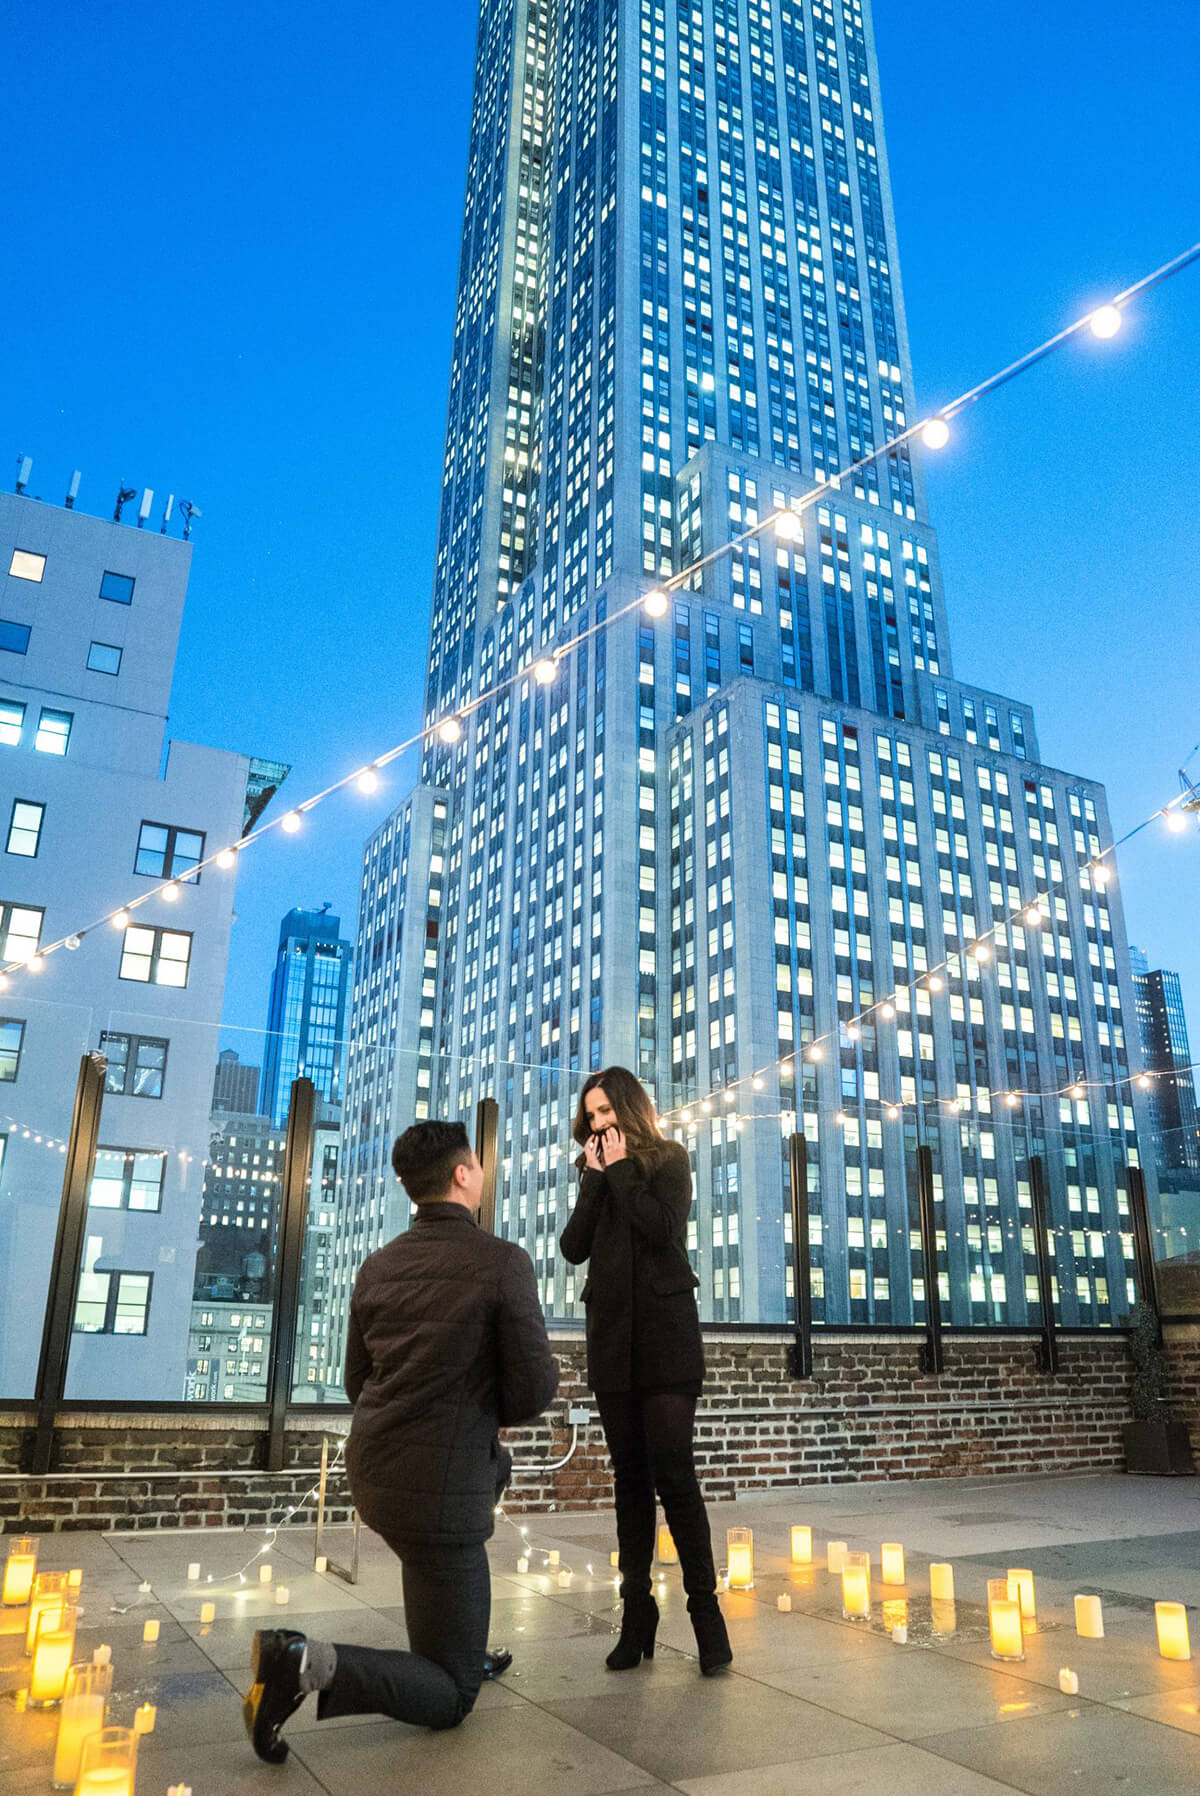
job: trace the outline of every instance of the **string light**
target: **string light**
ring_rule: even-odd
[[[775,533],[778,541],[785,543],[794,543],[802,537],[803,527],[801,518],[790,508],[776,513],[774,519]]]
[[[950,432],[949,425],[943,417],[936,417],[931,419],[923,426],[921,434],[922,440],[926,447],[936,450],[943,448],[949,442]]]
[[[374,767],[367,767],[357,777],[356,784],[359,791],[365,794],[371,794],[377,790],[380,782],[378,775]]]
[[[1120,310],[1114,305],[1108,304],[1097,308],[1090,316],[1088,322],[1093,335],[1100,339],[1110,339],[1115,336],[1121,327],[1122,317]]]
[[[1187,827],[1187,817],[1180,809],[1172,808],[1166,808],[1163,812],[1167,827],[1172,833],[1183,833]]]
[[[216,866],[223,870],[228,870],[236,865],[237,857],[234,848],[225,848],[216,855]]]
[[[558,669],[558,664],[556,660],[550,657],[544,657],[535,662],[532,670],[534,679],[539,685],[546,686],[552,684],[557,677]]]
[[[180,894],[180,887],[176,882],[172,881],[162,887],[160,895],[165,902],[173,903],[178,901]]]
[[[879,1007],[879,1013],[882,1018],[886,1020],[894,1019],[896,1012],[894,1004],[889,1000],[882,1003]]]
[[[302,820],[298,810],[291,810],[282,817],[280,826],[285,833],[296,834],[301,828]]]
[[[1138,296],[1158,286],[1200,258],[1199,242],[1114,296],[1113,302],[1084,314],[1037,346],[944,406],[936,416],[920,420],[889,437],[845,467],[825,477],[789,507],[789,514],[799,517],[826,496],[840,491],[845,482],[882,458],[892,456],[919,434],[933,447],[949,438],[948,420],[1027,371],[1096,320],[1103,322]],[[580,632],[556,654],[556,660],[578,648],[601,629],[610,629],[623,617],[641,605],[649,617],[663,617],[669,609],[668,591],[688,585],[710,563],[730,555],[778,520],[780,514],[772,513],[731,539],[718,545],[672,575],[661,587],[639,597]],[[522,675],[500,679],[465,705],[459,713],[426,726],[376,759],[372,766],[382,767],[432,736],[449,745],[462,739],[462,717],[495,699]],[[308,811],[361,776],[351,773],[305,800],[298,810],[262,824],[240,839],[239,850],[279,827],[293,834],[300,811]],[[126,927],[128,910],[162,892],[160,885],[100,920]],[[193,878],[209,865],[232,866],[233,845],[228,845],[195,867]],[[1178,813],[1169,806],[1163,812],[1172,828],[1186,828],[1186,821],[1172,822]],[[43,955],[65,945],[65,939],[42,946]],[[83,937],[87,928],[73,932]]]

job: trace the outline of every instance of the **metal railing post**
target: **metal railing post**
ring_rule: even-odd
[[[1042,1336],[1039,1353],[1040,1369],[1049,1374],[1056,1374],[1059,1369],[1058,1344],[1054,1308],[1044,1166],[1041,1156],[1032,1156],[1029,1162],[1030,1186],[1037,1265],[1037,1277],[1042,1318]]]
[[[499,1109],[495,1099],[486,1097],[479,1100],[476,1107],[475,1151],[483,1170],[483,1189],[478,1221],[480,1228],[494,1234],[498,1161],[498,1131]]]
[[[274,1473],[284,1469],[286,1414],[291,1397],[300,1278],[306,1229],[313,1150],[315,1090],[312,1080],[304,1077],[292,1081],[283,1174],[278,1234],[274,1313],[267,1373],[267,1399],[269,1413],[265,1469]]]
[[[1159,1313],[1158,1294],[1144,1175],[1140,1166],[1126,1166],[1127,1188],[1134,1240],[1137,1291],[1140,1301]]]
[[[65,1392],[86,1225],[89,1189],[96,1155],[107,1062],[101,1054],[89,1053],[81,1057],[63,1180],[54,1252],[51,1266],[35,1392],[37,1415],[30,1470],[40,1476],[52,1469],[56,1417]]]
[[[790,1192],[792,1227],[792,1255],[794,1298],[794,1337],[789,1359],[789,1374],[794,1379],[806,1379],[812,1377],[812,1320],[807,1143],[804,1134],[793,1133],[790,1138]]]
[[[932,1151],[929,1145],[920,1145],[917,1150],[918,1203],[923,1267],[926,1314],[926,1340],[921,1357],[922,1370],[929,1374],[940,1375],[944,1369],[940,1291],[937,1260],[936,1218],[934,1202]]]

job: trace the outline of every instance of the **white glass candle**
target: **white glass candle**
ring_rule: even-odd
[[[905,1566],[903,1544],[896,1542],[883,1542],[881,1549],[881,1582],[890,1585],[903,1585],[905,1581]]]
[[[832,1574],[840,1574],[844,1564],[847,1553],[847,1543],[843,1541],[830,1541],[827,1546],[827,1569]]]
[[[1186,1608],[1184,1604],[1177,1602],[1160,1601],[1155,1603],[1155,1617],[1159,1654],[1166,1659],[1185,1661],[1190,1660],[1191,1654]]]
[[[841,1572],[843,1615],[848,1619],[867,1619],[870,1614],[870,1561],[868,1553],[846,1553]]]
[[[1104,1638],[1104,1627],[1102,1600],[1098,1595],[1087,1595],[1077,1594],[1074,1599],[1075,1622],[1077,1635],[1088,1638]]]
[[[10,1546],[6,1560],[0,1598],[4,1606],[22,1606],[30,1600],[36,1573],[39,1543],[36,1537],[17,1537]]]
[[[726,1538],[728,1585],[731,1590],[750,1590],[754,1583],[753,1530],[733,1526],[728,1529]]]
[[[79,1773],[81,1753],[84,1741],[104,1728],[107,1702],[111,1689],[113,1673],[111,1665],[87,1662],[72,1665],[69,1671],[61,1708],[52,1775],[53,1787],[73,1791]]]
[[[932,1600],[953,1602],[955,1598],[953,1565],[946,1562],[935,1562],[930,1564],[930,1592]]]
[[[1010,1597],[1019,1602],[1022,1619],[1027,1632],[1033,1631],[1036,1621],[1036,1609],[1033,1571],[1023,1568],[1009,1568],[1007,1575]]]
[[[812,1526],[795,1524],[790,1527],[790,1553],[792,1564],[811,1565],[813,1556],[812,1543]]]
[[[143,1643],[150,1644],[158,1641],[160,1632],[160,1620],[151,1618],[144,1623],[143,1634]]]

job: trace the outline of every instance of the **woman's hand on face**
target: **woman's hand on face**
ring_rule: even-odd
[[[602,1140],[605,1165],[611,1165],[626,1158],[626,1139],[624,1133],[614,1125],[603,1130]]]
[[[584,1156],[587,1169],[598,1171],[603,1171],[604,1162],[600,1150],[600,1139],[595,1135],[589,1135],[584,1145]]]

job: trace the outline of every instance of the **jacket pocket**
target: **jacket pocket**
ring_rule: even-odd
[[[661,1296],[693,1292],[699,1285],[699,1279],[687,1264],[676,1264],[651,1272],[650,1283],[654,1291]]]

